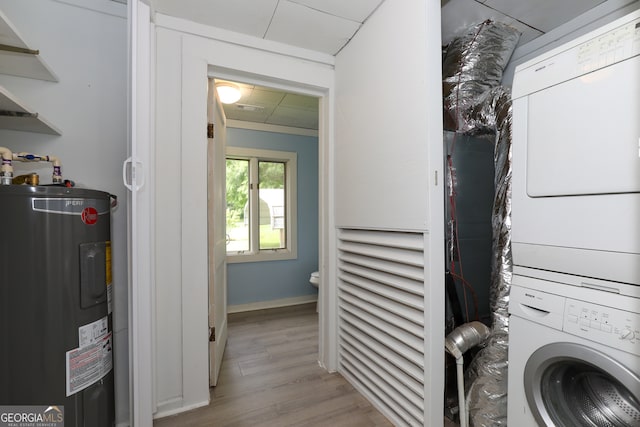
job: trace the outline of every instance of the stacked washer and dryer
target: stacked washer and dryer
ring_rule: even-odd
[[[640,14],[638,10],[516,68],[513,89],[513,156],[512,245],[514,265],[510,299],[508,424],[514,426],[640,426]]]

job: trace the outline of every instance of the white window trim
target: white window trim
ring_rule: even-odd
[[[272,261],[297,259],[297,153],[281,151],[226,146],[226,158],[237,158],[241,159],[255,158],[259,160],[285,162],[285,200],[287,220],[286,225],[286,248],[261,250],[257,244],[258,238],[256,232],[249,236],[251,240],[255,239],[252,243],[252,247],[259,248],[245,252],[227,253],[227,263],[234,263]],[[251,230],[259,226],[259,216],[250,211]],[[255,184],[257,180],[257,171],[250,171],[250,182]],[[259,205],[255,203],[250,203],[250,210]]]

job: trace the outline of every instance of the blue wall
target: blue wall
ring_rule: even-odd
[[[298,258],[293,260],[253,262],[228,264],[227,276],[228,286],[228,306],[269,301],[316,294],[318,290],[309,283],[310,274],[318,269],[318,138],[234,128],[227,128],[227,146],[297,152],[297,210]]]

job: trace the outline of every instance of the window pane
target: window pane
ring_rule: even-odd
[[[260,201],[259,205],[260,221],[260,249],[279,249],[286,248],[286,237],[285,232],[286,228],[285,207],[285,163],[279,162],[259,161],[259,195]]]
[[[226,159],[226,202],[227,252],[249,251],[250,247],[249,232],[250,234],[249,207],[249,160]]]

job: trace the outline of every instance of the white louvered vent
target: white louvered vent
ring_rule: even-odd
[[[424,235],[419,233],[347,229],[340,229],[339,234],[339,272],[338,276],[340,324],[340,372],[397,425],[423,425],[424,417]]]

